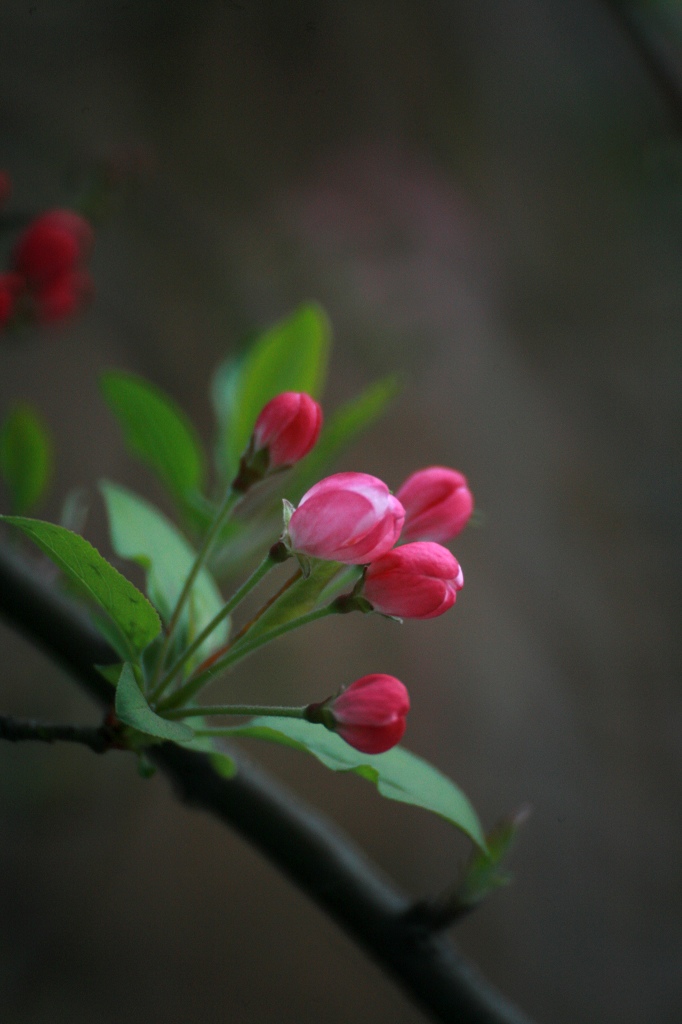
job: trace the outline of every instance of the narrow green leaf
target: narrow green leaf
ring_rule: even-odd
[[[248,443],[258,415],[265,404],[278,394],[287,391],[302,391],[318,398],[324,385],[330,342],[330,328],[326,315],[317,305],[303,305],[291,316],[272,327],[259,337],[235,370],[223,367],[218,372],[214,394],[219,412],[222,416],[220,449],[223,454],[226,479],[232,479],[237,469],[240,458]]]
[[[418,806],[437,814],[449,821],[468,836],[480,849],[486,851],[486,843],[481,824],[470,802],[458,787],[432,765],[401,747],[396,747],[385,753],[377,755],[363,754],[348,745],[340,737],[321,726],[297,719],[288,719],[262,716],[254,719],[246,725],[226,729],[225,734],[258,738],[290,746],[310,753],[330,769],[337,771],[353,771],[376,785],[380,794],[387,798]]]
[[[114,664],[102,665],[96,665],[94,666],[101,676],[115,688],[117,686],[123,666],[121,663],[112,663]]]
[[[11,410],[0,431],[0,472],[6,483],[10,493],[13,511],[22,515],[36,505],[44,493],[52,472],[52,443],[46,428],[36,411],[28,404],[20,403]]]
[[[188,418],[169,396],[147,381],[132,374],[116,371],[110,371],[102,375],[100,383],[105,399],[122,426],[127,446],[131,452],[152,468],[173,497],[184,505],[202,490],[205,474],[205,457],[197,434]]]
[[[232,421],[236,415],[239,391],[239,384],[244,360],[244,356],[237,358],[229,358],[223,361],[214,372],[211,384],[211,396],[218,424],[218,430],[214,453],[216,469],[219,477],[229,483],[234,475],[228,477],[228,468],[230,464],[230,453],[228,441]]]
[[[138,752],[137,763],[137,769],[140,777],[146,780],[152,778],[156,773],[157,769],[153,762],[149,759],[144,750]]]
[[[140,591],[111,565],[82,537],[54,524],[22,517],[0,516],[0,520],[17,526],[62,570],[76,591],[106,613],[115,625],[118,638],[117,650],[124,658],[140,653],[160,632],[161,624],[154,608]]]
[[[143,733],[160,739],[179,742],[191,740],[194,731],[184,723],[163,718],[152,711],[140,689],[130,663],[123,666],[116,690],[115,707],[117,717],[122,722]]]
[[[456,888],[447,898],[447,904],[458,913],[468,909],[472,909],[482,902],[495,890],[511,882],[511,876],[502,869],[502,865],[518,835],[519,830],[525,822],[529,814],[529,808],[524,808],[498,823],[486,836],[487,852],[475,851],[471,856],[466,866],[462,877]]]
[[[147,571],[147,592],[165,622],[169,620],[182,588],[196,557],[195,552],[177,528],[156,508],[145,500],[124,488],[104,480],[100,485],[108,512],[112,545],[118,556],[137,562]],[[220,610],[224,602],[215,581],[207,569],[202,568],[193,586],[190,599],[182,620],[190,638],[197,635]],[[224,620],[197,653],[198,658],[207,656],[216,644],[225,642],[228,632],[228,622]]]

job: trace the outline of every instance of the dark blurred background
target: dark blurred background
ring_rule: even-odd
[[[109,2],[105,0],[4,0],[0,13],[0,163],[15,179],[11,210],[29,212],[72,202],[96,161],[120,160],[137,169],[99,233],[92,266],[98,292],[88,313],[70,327],[3,338],[0,347],[0,417],[19,396],[37,404],[58,440],[58,471],[42,516],[56,519],[67,490],[84,485],[93,497],[87,535],[106,550],[104,516],[93,485],[105,475],[162,500],[152,480],[130,460],[95,383],[103,367],[125,367],[154,379],[185,407],[208,440],[213,424],[207,389],[212,369],[246,337],[314,297],[328,310],[336,335],[327,409],[391,370],[403,374],[407,386],[389,414],[338,466],[376,473],[395,488],[417,467],[442,462],[467,472],[482,515],[453,545],[468,581],[453,611],[442,619],[403,625],[352,617],[286,639],[239,674],[244,691],[316,699],[368,671],[389,671],[404,679],[414,696],[407,744],[459,781],[488,825],[526,801],[534,808],[513,858],[515,882],[459,927],[455,938],[495,984],[543,1023],[678,1024],[682,1010],[680,839],[680,398],[682,154],[678,123],[608,2],[548,0],[410,3],[240,0]],[[140,780],[130,757],[6,744],[0,748],[0,997],[6,1024],[148,1021],[417,1022],[421,1017],[340,932],[240,839],[176,802],[163,779]],[[451,828],[421,812],[381,800],[361,779],[332,776],[302,754],[253,746],[248,750],[337,821],[414,897],[436,892],[452,881],[467,846]],[[87,722],[96,714],[69,679],[2,625],[2,712]],[[673,64],[682,51],[679,7],[642,3],[643,26]]]

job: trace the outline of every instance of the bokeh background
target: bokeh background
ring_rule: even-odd
[[[487,825],[527,801],[534,809],[514,856],[515,883],[457,928],[457,942],[495,984],[539,1021],[677,1024],[682,1010],[680,839],[680,379],[682,159],[679,125],[608,2],[548,0],[400,3],[379,0],[200,0],[193,4],[155,0],[4,0],[0,13],[0,163],[15,179],[11,210],[29,212],[73,201],[94,163],[113,159],[133,170],[98,234],[93,263],[97,294],[87,314],[68,327],[0,339],[0,416],[19,397],[36,403],[56,437],[58,456],[53,492],[40,514],[56,519],[66,492],[79,485],[92,496],[87,536],[107,549],[95,480],[108,475],[164,503],[152,479],[131,461],[97,391],[98,372],[113,365],[146,375],[173,394],[210,439],[213,418],[206,392],[212,369],[247,337],[313,297],[328,310],[337,337],[326,404],[330,409],[388,371],[400,372],[406,387],[386,418],[338,466],[376,473],[396,488],[415,467],[442,462],[468,473],[481,516],[453,545],[468,580],[454,611],[440,620],[403,625],[356,616],[289,637],[240,673],[243,691],[316,699],[369,670],[403,677],[414,695],[408,743],[463,785]],[[142,1021],[417,1022],[423,1018],[341,933],[239,838],[176,802],[161,777],[144,783],[123,755],[6,744],[0,750],[0,1001],[6,1024]],[[249,751],[335,819],[414,897],[437,892],[453,879],[467,846],[449,826],[418,811],[383,801],[360,779],[332,776],[301,754],[252,746]],[[67,678],[2,624],[2,711],[91,722],[94,710]],[[642,3],[642,25],[680,73],[680,8]]]

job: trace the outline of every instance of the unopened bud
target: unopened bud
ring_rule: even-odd
[[[382,674],[372,674],[358,679],[336,696],[318,704],[311,704],[306,710],[306,720],[319,723],[336,732],[351,746],[364,753],[371,754],[383,753],[397,744],[403,736],[406,726],[406,716],[410,708],[409,696],[404,684],[393,676]]]
[[[293,465],[309,453],[317,441],[322,424],[322,411],[318,403],[306,393],[284,392],[267,403],[259,415],[253,431],[253,452],[268,450],[268,468],[281,468]]]

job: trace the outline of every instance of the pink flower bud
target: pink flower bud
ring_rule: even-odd
[[[93,290],[92,279],[86,271],[67,272],[48,282],[35,291],[35,300],[38,319],[44,323],[52,323],[66,319],[79,311],[92,294]]]
[[[473,511],[473,497],[468,487],[466,478],[459,472],[445,467],[436,466],[416,471],[406,480],[398,491],[397,496],[405,508],[406,516],[402,539],[407,541],[422,540],[445,542],[453,538],[464,528]]]
[[[404,511],[399,501],[391,495],[386,485],[378,478],[362,473],[349,472],[332,475],[315,484],[302,498],[288,525],[289,540],[293,551],[326,560],[355,564],[368,563],[389,551],[399,537],[404,519]]]
[[[371,674],[356,680],[337,696],[322,703],[310,705],[306,714],[307,720],[321,722],[338,733],[349,745],[364,753],[373,754],[383,753],[397,744],[403,736],[406,726],[405,718],[410,708],[409,696],[406,687],[395,677],[383,674]]]
[[[86,220],[73,211],[58,209],[43,214],[30,223],[19,239],[14,251],[14,268],[25,277],[31,287],[43,287],[75,269],[89,253],[94,237],[92,229]]]
[[[277,396],[267,403],[259,415],[254,428],[253,437],[255,452],[267,448],[269,456],[269,468],[275,468],[290,466],[302,459],[314,446],[318,438],[322,424],[322,411],[318,403],[306,393],[286,392]]]
[[[417,542],[396,548],[368,566],[362,594],[379,613],[405,618],[427,619],[443,614],[455,603],[457,591],[463,587],[463,573],[455,557],[445,548],[435,542]]]

